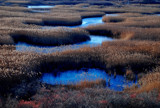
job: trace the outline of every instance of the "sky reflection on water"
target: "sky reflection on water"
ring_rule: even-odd
[[[66,85],[69,84],[74,84],[78,83],[82,81],[94,81],[98,79],[103,79],[107,81],[105,82],[108,82],[110,78],[110,86],[109,88],[116,91],[122,91],[124,88],[125,87],[133,85],[135,83],[132,81],[128,81],[121,75],[117,75],[115,79],[113,75],[109,76],[105,71],[98,69],[82,69],[80,70],[71,70],[63,72],[61,72],[56,76],[52,74],[54,73],[44,73],[41,80],[42,82],[53,85],[60,84]],[[106,88],[108,85],[108,83],[106,83]]]

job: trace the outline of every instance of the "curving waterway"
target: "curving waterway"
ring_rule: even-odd
[[[47,53],[60,52],[70,49],[77,49],[82,48],[86,46],[94,47],[102,44],[102,42],[107,41],[112,41],[113,39],[108,37],[100,36],[98,36],[90,35],[90,40],[83,42],[71,45],[54,46],[37,46],[29,44],[22,42],[18,42],[16,46],[16,50],[18,51],[27,52],[32,52],[43,53]]]
[[[89,47],[97,46],[102,44],[102,42],[107,41],[111,41],[114,39],[104,36],[90,35],[90,40],[88,40],[88,41],[75,44],[71,45],[59,46],[37,46],[29,44],[22,42],[18,42],[16,46],[16,50],[21,51],[25,51],[29,52],[28,51],[40,53],[51,53],[59,51],[59,52],[62,51],[69,49],[76,49],[81,48],[85,46],[91,46]],[[91,25],[100,24],[104,23],[102,21],[102,17],[96,17],[94,18],[86,18],[82,19],[82,24],[77,26],[65,26],[68,27],[72,28],[79,27],[85,27]],[[53,29],[57,26],[45,26],[43,27],[41,28],[43,29]],[[105,14],[108,16],[116,16],[119,14]]]

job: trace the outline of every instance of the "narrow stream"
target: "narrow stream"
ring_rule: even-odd
[[[37,9],[42,9],[53,8],[55,6],[45,5],[40,5],[36,6],[29,6],[26,8]]]
[[[32,9],[31,12],[36,13],[49,13],[51,8],[55,7],[56,6],[43,5],[38,5],[40,6],[29,6],[26,8]]]
[[[22,42],[18,42],[17,46],[16,44],[16,49],[17,51],[26,52],[31,52],[44,53],[48,53],[59,52],[64,51],[70,49],[77,49],[87,46],[93,47],[99,45],[103,44],[102,43],[102,42],[107,41],[112,41],[113,39],[108,37],[100,36],[98,36],[90,35],[90,39],[92,39],[85,42],[79,43],[71,45],[55,46],[36,46]]]
[[[107,41],[111,41],[114,39],[107,37],[104,36],[90,35],[90,38],[91,40],[84,42],[79,43],[71,45],[59,46],[36,46],[22,42],[18,42],[16,46],[16,50],[21,51],[25,51],[29,52],[27,51],[42,53],[51,53],[59,51],[59,52],[62,51],[69,49],[76,49],[81,48],[87,45],[87,46],[94,47],[92,46],[97,46],[102,44],[102,42]],[[101,24],[103,23],[102,21],[102,17],[97,17],[93,18],[86,18],[82,19],[82,24],[77,26],[65,26],[68,27],[72,28],[79,27],[85,27],[89,25],[97,24]],[[56,27],[54,26],[46,26],[42,27],[42,29],[52,29]],[[105,14],[108,16],[116,16],[119,14]]]
[[[82,20],[82,24],[81,25],[73,26],[64,26],[67,27],[71,28],[82,27],[86,27],[90,25],[102,24],[103,23],[102,18],[103,17],[93,17],[89,18],[83,18]],[[41,28],[44,29],[51,29],[57,26],[45,26]],[[118,14],[106,14],[106,16],[118,16]]]

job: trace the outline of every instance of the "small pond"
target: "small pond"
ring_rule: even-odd
[[[102,79],[106,80],[106,87],[108,87],[113,90],[118,91],[122,91],[125,87],[130,86],[138,82],[128,81],[121,75],[116,75],[116,77],[115,79],[113,75],[109,76],[104,70],[96,69],[82,69],[80,70],[71,70],[63,72],[61,72],[56,75],[55,75],[52,73],[44,73],[41,79],[42,82],[53,85],[61,84],[63,85],[72,84],[76,84],[82,81],[96,81],[98,79]],[[110,86],[108,84],[109,82]],[[110,82],[109,80],[110,78]]]

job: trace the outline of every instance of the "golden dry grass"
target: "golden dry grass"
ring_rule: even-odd
[[[81,90],[87,88],[99,87],[103,86],[101,87],[105,87],[106,85],[106,81],[101,79],[94,81],[86,81],[88,80],[84,81],[80,81],[82,82],[75,84],[77,85],[71,85],[73,84],[67,86],[71,89]]]
[[[0,6],[0,10],[13,11],[17,11],[22,12],[20,11],[25,12],[29,12],[31,10],[25,7],[15,6]]]
[[[16,19],[17,17],[21,20],[16,20],[16,22],[23,23],[21,22],[25,20],[23,19],[32,19],[32,21],[29,22],[29,24],[37,24],[37,22],[33,22],[33,20],[38,20],[39,20],[38,26],[39,25],[45,25],[43,24],[50,25],[78,25],[82,23],[82,20],[80,14],[79,14],[75,12],[68,11],[69,12],[65,13],[66,11],[54,11],[50,13],[29,13],[14,11],[0,10],[0,18],[4,18],[3,21],[7,16],[6,22],[12,22],[9,20],[13,20],[11,18],[15,17]]]
[[[157,93],[160,93],[160,77],[159,79],[160,74],[158,70],[158,72],[154,70],[152,72],[145,75],[141,78],[138,82],[140,86],[139,88],[135,88],[131,87],[133,88],[127,88],[129,89],[124,91],[130,92],[139,93],[137,94],[147,92],[151,92],[155,90],[159,92]]]

